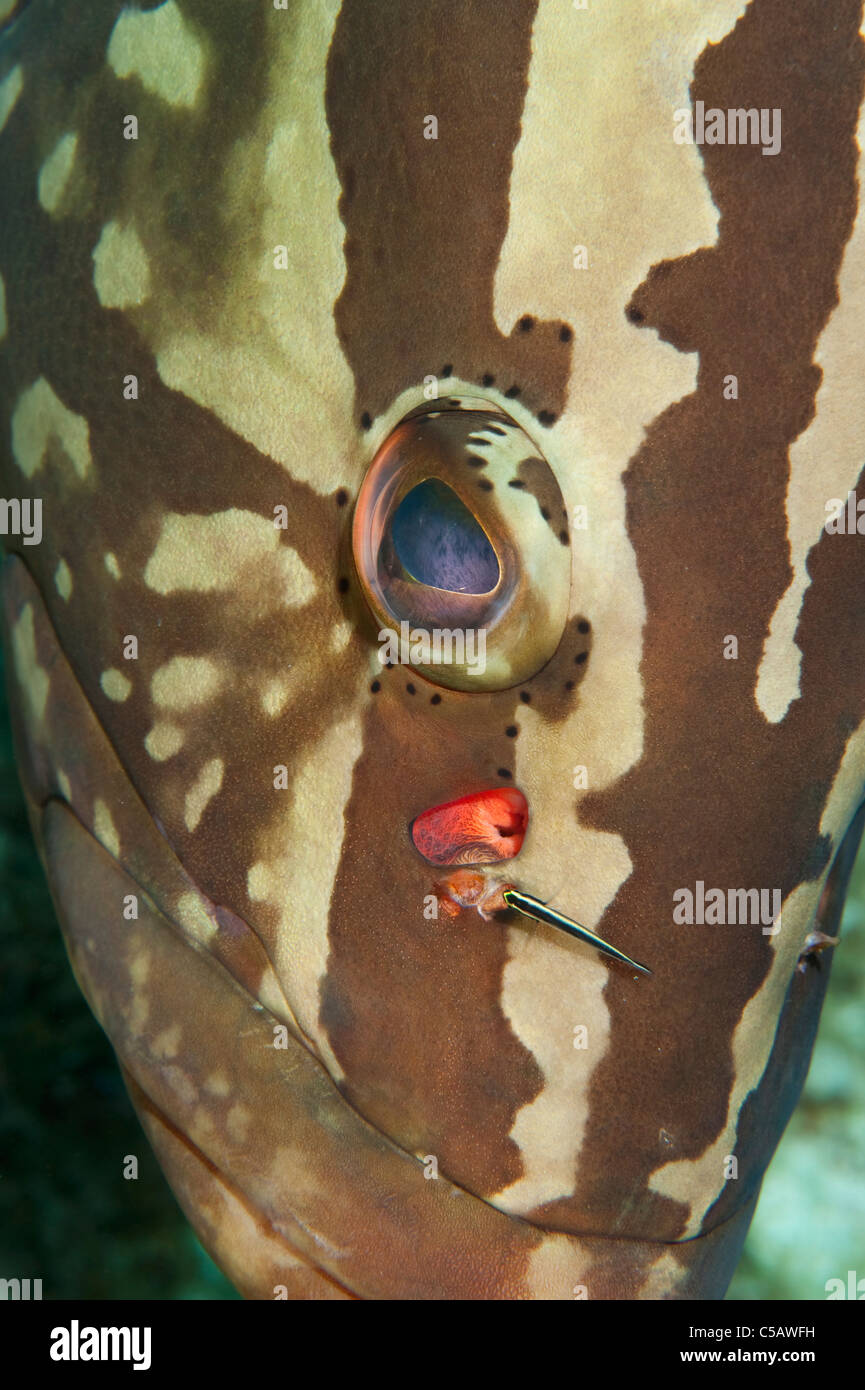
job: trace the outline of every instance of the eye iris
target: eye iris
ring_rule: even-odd
[[[496,554],[482,528],[454,491],[440,480],[428,479],[415,486],[403,499],[392,518],[391,531],[394,548],[404,569],[419,582],[446,591],[476,595],[488,594],[499,582],[500,570]]]

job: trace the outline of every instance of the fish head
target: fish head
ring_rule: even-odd
[[[715,0],[686,7],[509,3],[377,6],[354,0],[251,7],[69,3],[61,20],[36,0],[4,37],[0,176],[11,213],[0,232],[5,493],[34,526],[8,524],[4,596],[18,765],[77,980],[114,1046],[144,1128],[201,1240],[247,1296],[304,1298],[716,1298],[724,1294],[770,1158],[803,1083],[829,971],[796,968],[817,925],[832,933],[859,835],[865,748],[861,538],[827,525],[823,499],[856,490],[861,462],[861,258],[856,133],[864,70],[858,6],[812,7],[794,28],[768,0]],[[464,865],[478,903],[508,880],[652,967],[647,977],[540,922],[439,896],[440,865]],[[431,861],[412,834],[420,816],[483,795],[479,852]],[[782,115],[782,145],[697,139],[696,116],[748,107]],[[429,656],[415,632],[462,632],[462,657]],[[487,857],[497,824],[511,854]]]

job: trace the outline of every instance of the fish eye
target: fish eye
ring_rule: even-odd
[[[355,566],[363,596],[379,628],[400,643],[400,658],[433,683],[464,691],[501,690],[531,678],[551,659],[562,637],[569,610],[571,575],[571,549],[566,507],[556,477],[536,444],[512,418],[488,400],[465,398],[430,402],[404,416],[380,446],[361,486],[354,513],[352,539]]]

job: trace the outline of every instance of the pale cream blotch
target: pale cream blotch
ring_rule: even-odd
[[[696,147],[675,144],[673,112],[688,105],[694,63],[709,42],[719,42],[745,10],[744,0],[712,0],[691,12],[654,0],[615,0],[577,12],[568,0],[548,0],[535,14],[529,83],[511,177],[509,225],[494,283],[496,324],[507,335],[525,313],[574,325],[573,369],[566,408],[553,428],[543,431],[543,451],[557,476],[571,518],[576,507],[587,508],[588,529],[571,528],[576,572],[570,612],[592,623],[593,651],[576,707],[564,724],[552,727],[527,708],[520,711],[515,778],[530,800],[546,807],[519,859],[519,883],[587,924],[597,923],[633,869],[622,837],[581,828],[574,768],[585,767],[588,793],[614,785],[642,756],[644,719],[640,665],[646,604],[627,531],[623,472],[655,417],[696,387],[697,360],[627,321],[626,306],[653,264],[716,242],[718,220]],[[517,1115],[511,1136],[520,1146],[525,1176],[493,1199],[513,1212],[573,1191],[581,1144],[588,1122],[591,1081],[609,1043],[609,1016],[603,994],[609,970],[576,943],[553,943],[552,934],[534,932],[528,944],[516,928],[509,931],[509,962],[504,974],[502,1007],[517,1035],[533,1053],[545,1077],[542,1092]],[[548,997],[548,983],[564,970],[571,1009]],[[538,426],[515,400],[501,405],[535,438]],[[573,1049],[573,1025],[588,1028],[588,1049]],[[538,1009],[549,1009],[555,1028],[539,1030]],[[588,269],[574,267],[575,247],[587,247]]]
[[[100,678],[100,685],[103,692],[110,700],[117,702],[124,702],[132,691],[132,683],[128,677],[115,668],[110,668],[103,672]]]
[[[618,609],[610,607],[602,568],[588,570],[572,610],[605,616],[596,631],[591,660],[581,690],[583,697],[563,726],[552,726],[528,706],[520,710],[514,779],[532,804],[543,802],[545,815],[536,819],[514,876],[520,887],[547,900],[554,893],[553,905],[590,927],[596,926],[633,867],[623,838],[579,825],[579,801],[586,792],[574,788],[575,767],[587,768],[588,792],[610,784],[642,755],[642,702],[638,671],[642,598],[623,528],[611,527],[612,544],[620,550],[618,573],[623,578]],[[502,1009],[519,1039],[533,1052],[545,1079],[539,1095],[518,1113],[510,1136],[520,1146],[524,1175],[492,1200],[502,1209],[519,1213],[573,1190],[578,1155],[587,1128],[592,1075],[609,1045],[609,1011],[603,994],[610,969],[592,952],[548,929],[513,927],[508,934],[509,959],[503,976]],[[587,1049],[573,1048],[573,1025],[584,1025],[588,1031]],[[550,880],[549,864],[556,864],[555,883]]]
[[[273,968],[268,965],[263,971],[258,984],[256,992],[259,1003],[276,1018],[290,1027],[296,1037],[303,1038],[302,1031],[286,996],[281,983]]]
[[[310,601],[316,590],[314,577],[295,550],[281,539],[283,533],[270,520],[255,513],[236,508],[204,516],[171,513],[164,518],[157,545],[147,564],[144,577],[148,587],[164,596],[177,591],[236,593],[244,589],[247,612],[268,612],[279,607],[299,607]]]
[[[609,0],[578,13],[568,0],[549,0],[536,11],[529,83],[512,173],[510,220],[495,281],[495,316],[502,332],[509,333],[520,316],[562,317],[574,325],[577,381],[566,415],[578,421],[581,452],[567,452],[568,459],[619,473],[641,443],[645,426],[672,402],[695,388],[697,360],[626,321],[625,307],[653,264],[689,253],[716,240],[718,214],[704,176],[699,147],[674,143],[674,110],[688,106],[695,61],[709,43],[721,40],[745,10],[745,0],[711,0],[686,8],[672,0]],[[588,269],[574,268],[574,247],[587,247]]]
[[[224,772],[224,764],[221,758],[215,758],[208,761],[201,770],[195,782],[186,794],[184,811],[186,828],[191,832],[195,831],[209,803],[221,788]]]
[[[675,1293],[678,1287],[687,1276],[688,1272],[674,1253],[668,1251],[659,1255],[651,1267],[639,1291],[638,1298],[643,1301],[660,1301]]]
[[[151,678],[151,694],[154,704],[163,709],[174,711],[185,711],[208,702],[218,693],[222,682],[219,667],[208,657],[177,656],[156,670]]]
[[[779,930],[769,939],[774,955],[766,980],[745,1006],[732,1039],[733,1078],[726,1119],[719,1135],[694,1159],[673,1161],[658,1168],[650,1177],[650,1189],[690,1205],[690,1214],[683,1240],[698,1234],[705,1211],[713,1204],[725,1185],[724,1166],[726,1155],[734,1153],[740,1112],[747,1096],[761,1081],[773,1047],[778,1021],[789,984],[804,947],[831,865],[817,881],[801,883],[781,905]],[[838,846],[861,799],[862,769],[865,764],[865,719],[848,741],[820,820],[820,833],[830,836],[834,845]]]
[[[170,1065],[163,1068],[161,1074],[165,1082],[184,1106],[192,1106],[198,1098],[196,1087],[187,1072],[177,1065]]]
[[[40,664],[36,648],[33,606],[26,604],[12,629],[12,650],[15,673],[25,701],[25,707],[32,722],[39,723],[43,719],[50,685],[49,675]]]
[[[121,579],[121,571],[119,563],[116,556],[113,552],[106,552],[104,556],[104,564],[107,571],[115,580]]]
[[[175,755],[183,745],[185,740],[184,731],[168,721],[157,721],[146,735],[144,742],[145,748],[149,755],[154,761],[161,762],[166,761]]]
[[[71,462],[78,477],[83,480],[92,464],[88,424],[85,418],[73,412],[59,398],[43,376],[22,393],[17,402],[12,417],[12,450],[17,464],[27,478],[32,478],[44,461],[50,440],[56,439]]]
[[[209,914],[201,897],[195,893],[189,892],[181,895],[175,907],[174,914],[181,926],[203,945],[207,946],[219,930],[215,919]]]
[[[264,1230],[259,1215],[236,1196],[219,1175],[211,1173],[207,1192],[196,1192],[197,1221],[203,1222],[209,1235],[208,1248],[223,1253],[219,1262],[225,1266],[230,1256],[230,1267],[246,1272],[266,1268],[275,1275],[274,1284],[288,1284],[293,1270],[310,1270],[310,1262],[293,1253],[279,1236]]]
[[[514,927],[508,930],[508,960],[503,978],[502,1009],[517,1037],[532,1052],[543,1074],[543,1086],[536,1098],[521,1108],[510,1131],[510,1137],[520,1148],[524,1171],[520,1178],[490,1199],[497,1208],[519,1215],[572,1192],[577,1158],[589,1121],[589,1086],[595,1065],[608,1047],[610,1019],[603,993],[610,969],[587,947],[561,939],[552,927]],[[574,1025],[586,1027],[587,1048],[575,1048]],[[595,915],[573,913],[594,929]]]
[[[119,78],[136,77],[147,90],[173,106],[195,106],[205,68],[205,56],[200,42],[185,21],[175,0],[168,0],[157,8],[144,13],[132,8],[125,9],[116,21],[107,50],[107,61]]]
[[[141,950],[135,952],[130,963],[130,978],[133,985],[137,988],[143,987],[148,982],[150,967],[150,956],[148,952]]]
[[[180,1023],[175,1023],[161,1032],[155,1037],[151,1046],[151,1053],[159,1059],[170,1059],[176,1056],[180,1048],[181,1028]]]
[[[262,834],[257,862],[248,870],[247,889],[252,902],[265,902],[279,910],[279,923],[271,959],[302,1034],[316,1047],[334,1079],[343,1074],[319,1020],[321,983],[326,972],[329,952],[328,924],[330,901],[340,862],[345,831],[345,809],[351,794],[354,766],[363,749],[361,710],[368,698],[365,688],[357,697],[357,709],[327,730],[309,750],[284,796],[285,810],[272,818]]]
[[[2,131],[18,99],[23,88],[23,76],[21,68],[17,66],[10,71],[0,83],[0,131]]]
[[[71,803],[72,796],[70,780],[67,775],[62,769],[58,769],[56,774],[57,778],[57,783],[62,795],[67,802]]]
[[[44,210],[51,214],[55,213],[59,207],[74,164],[78,141],[77,133],[67,132],[58,141],[51,153],[44,162],[39,172],[37,189],[39,201]]]
[[[230,1093],[230,1084],[225,1074],[221,1072],[215,1072],[206,1078],[204,1085],[205,1092],[219,1099],[224,1099],[228,1097]]]
[[[586,1285],[586,1275],[592,1263],[591,1257],[573,1237],[562,1234],[549,1234],[544,1236],[530,1254],[525,1279],[528,1297],[534,1300],[574,1300],[577,1296],[575,1289]]]
[[[132,996],[130,1005],[125,1011],[130,1033],[140,1036],[143,1032],[149,1016],[149,1001],[146,990],[149,977],[151,960],[149,952],[139,947],[133,950],[129,966],[129,972]]]
[[[67,601],[71,598],[73,587],[72,575],[66,560],[61,558],[56,568],[54,576],[55,587],[60,597]]]
[[[110,810],[108,806],[100,797],[94,801],[93,826],[96,837],[115,859],[120,857],[120,842],[119,835]]]
[[[333,1213],[335,1201],[340,1198],[339,1188],[335,1199],[332,1182],[328,1184],[326,1172],[318,1165],[310,1164],[307,1148],[299,1143],[287,1143],[272,1151],[269,1162],[262,1156],[261,1168],[263,1180],[271,1189],[289,1191],[292,1195],[292,1210],[285,1220],[273,1219],[273,1224],[277,1231],[290,1239],[296,1224],[301,1226],[307,1237],[313,1241],[323,1257],[335,1261],[341,1260],[355,1253],[350,1247],[342,1248],[334,1245],[320,1229],[316,1229],[315,1220],[327,1220],[331,1233],[340,1234],[326,1214]]]
[[[346,648],[354,633],[354,625],[347,619],[341,619],[332,626],[330,636],[330,651],[337,655]]]
[[[341,188],[332,158],[324,101],[327,56],[341,0],[321,0],[314,5],[300,5],[290,18],[265,4],[261,17],[268,28],[264,49],[270,56],[267,96],[259,103],[257,122],[237,142],[223,169],[222,206],[243,211],[231,250],[230,271],[219,280],[210,323],[202,328],[198,303],[191,300],[185,317],[183,301],[168,293],[158,298],[147,330],[162,381],[216,414],[228,426],[324,495],[362,475],[364,460],[358,446],[353,378],[337,335],[332,309],[345,283],[344,230],[338,211]],[[287,269],[274,267],[274,247],[287,247]]]
[[[184,1121],[185,1132],[191,1142],[202,1151],[206,1153],[211,1151],[211,1146],[214,1141],[218,1141],[218,1130],[210,1109],[205,1103],[196,1106],[190,1119]]]
[[[282,678],[275,677],[268,680],[262,688],[261,697],[261,705],[265,714],[274,717],[281,713],[287,702],[290,691],[289,682]]]
[[[794,639],[809,580],[806,568],[808,550],[820,539],[828,514],[825,505],[832,499],[844,500],[856,485],[865,457],[865,411],[862,406],[861,384],[865,376],[865,341],[861,329],[861,306],[865,297],[865,214],[860,200],[856,221],[845,250],[838,282],[838,303],[818,341],[813,361],[823,372],[816,398],[814,418],[790,448],[790,470],[786,502],[789,548],[793,576],[774,613],[764,647],[755,690],[756,704],[770,723],[780,722],[799,693],[801,653]],[[858,184],[861,191],[865,182],[865,105],[858,126]],[[829,539],[839,545],[857,544],[847,533]]]
[[[257,862],[249,868],[247,875],[247,893],[252,902],[266,902],[271,889],[272,875],[266,864]]]
[[[150,293],[150,268],[147,254],[133,226],[123,226],[115,220],[104,226],[98,242],[92,253],[94,265],[94,286],[102,307],[124,309],[137,306],[146,301]]]

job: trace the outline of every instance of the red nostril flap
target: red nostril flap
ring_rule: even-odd
[[[494,863],[510,859],[520,853],[528,824],[528,802],[521,791],[508,787],[479,792],[431,808],[418,815],[410,826],[411,837],[416,849],[430,863],[441,866]]]

